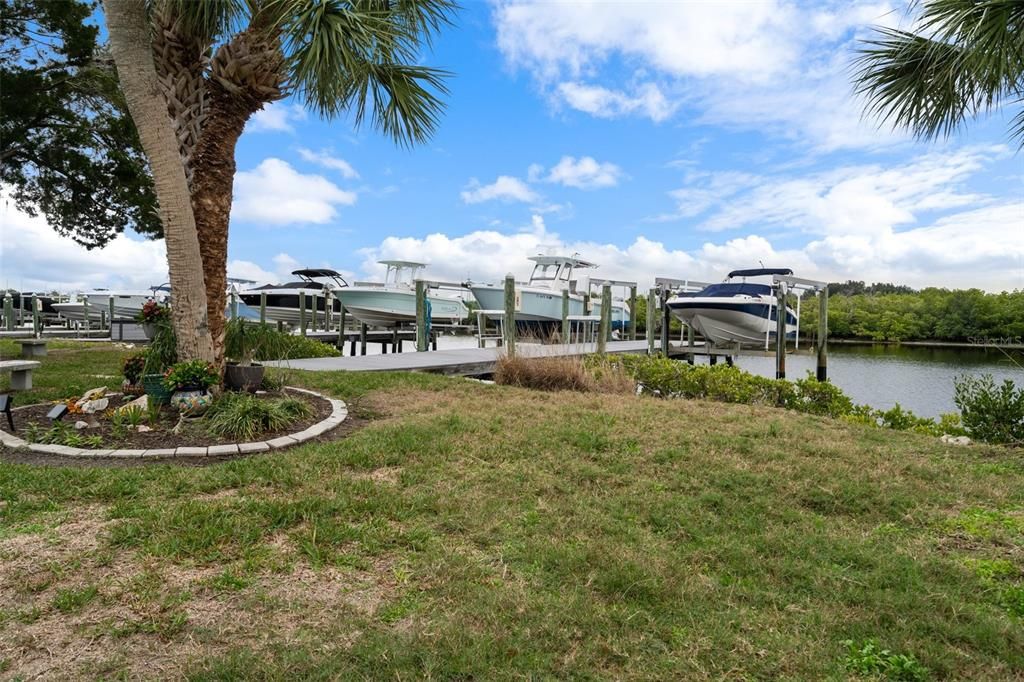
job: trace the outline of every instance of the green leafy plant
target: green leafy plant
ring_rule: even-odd
[[[263,432],[280,430],[294,422],[307,418],[313,414],[308,404],[296,398],[286,398],[271,400],[261,399],[246,393],[226,393],[217,399],[204,416],[204,422],[207,429],[212,435],[240,440],[249,440]]]
[[[335,357],[341,354],[335,347],[311,338],[286,333],[266,324],[253,322],[238,318],[229,322],[226,327],[225,344],[226,356],[244,365],[257,361],[272,360],[284,360],[297,358]]]
[[[857,674],[904,682],[920,682],[928,679],[929,671],[912,655],[895,653],[880,646],[877,640],[869,639],[860,644],[848,639],[843,643],[848,649],[844,662],[845,668]]]
[[[161,412],[161,404],[151,397],[148,397],[147,401],[146,414],[147,421],[150,427],[155,426],[159,420]]]
[[[145,355],[144,374],[157,374],[162,373],[177,362],[177,343],[175,333],[169,318],[161,318],[156,323],[156,331],[151,339]]]
[[[165,372],[163,382],[164,386],[170,391],[185,390],[204,390],[220,381],[220,376],[213,364],[202,360],[197,359],[177,363]]]
[[[1008,379],[998,386],[991,375],[987,374],[979,377],[963,375],[954,380],[954,400],[957,406],[961,410],[963,426],[971,437],[988,442],[1006,444],[1024,444],[1024,386],[1018,389],[1012,381]]]
[[[146,364],[146,352],[126,357],[122,364],[122,371],[123,375],[130,385],[135,385],[139,383],[144,372]]]

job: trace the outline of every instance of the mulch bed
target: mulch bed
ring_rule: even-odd
[[[202,418],[187,419],[178,434],[172,431],[179,419],[178,410],[166,404],[161,410],[159,419],[152,425],[146,419],[141,423],[152,427],[153,431],[141,432],[130,430],[117,434],[108,416],[98,415],[99,426],[83,429],[76,432],[84,436],[98,436],[102,438],[102,445],[94,448],[98,450],[121,449],[146,449],[173,448],[181,446],[211,446],[238,442],[231,438],[221,438],[208,433],[204,427]],[[264,432],[252,438],[253,441],[267,440],[301,431],[329,417],[331,413],[331,404],[326,400],[303,393],[288,390],[257,395],[259,399],[271,400],[287,396],[302,400],[312,409],[311,417],[293,422],[284,429]],[[51,426],[45,415],[53,408],[53,403],[43,403],[14,409],[15,435],[26,440],[29,425],[34,423],[41,429],[46,430]],[[66,414],[62,421],[72,429],[76,420],[89,421],[90,415]],[[110,408],[118,407],[128,402],[120,397],[110,397]],[[91,446],[83,444],[75,446],[87,449]]]

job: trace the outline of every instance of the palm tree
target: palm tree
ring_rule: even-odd
[[[856,64],[855,83],[857,92],[867,97],[866,113],[911,131],[921,139],[948,137],[970,119],[1007,106],[1018,109],[1010,124],[1010,136],[1018,140],[1019,147],[1024,147],[1024,36],[1024,0],[925,0],[921,5],[915,32],[877,26],[875,37],[865,41]]]
[[[150,54],[150,28],[144,5],[136,0],[104,0],[104,11],[110,39],[110,46],[128,108],[138,129],[141,142],[151,167],[167,249],[170,279],[174,294],[173,319],[181,359],[214,359],[214,350],[207,319],[207,304],[203,278],[203,266],[187,181],[181,164],[173,128],[157,83],[157,75]]]
[[[235,165],[235,146],[250,116],[268,103],[293,95],[325,119],[351,112],[356,126],[368,119],[372,126],[405,147],[427,140],[435,129],[443,106],[445,72],[416,64],[424,47],[450,21],[456,5],[450,0],[222,0],[203,2],[188,0],[153,0],[151,13],[154,63],[176,133],[180,158],[188,180],[203,262],[208,316],[218,360],[222,361],[228,230]]]

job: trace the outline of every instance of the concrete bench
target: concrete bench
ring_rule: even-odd
[[[47,345],[48,341],[45,339],[19,339],[15,341],[21,345],[21,354],[23,358],[42,357],[47,356]]]
[[[12,360],[8,361],[0,361],[0,373],[7,372],[11,372],[11,388],[14,390],[30,390],[32,387],[32,370],[37,369],[41,363],[37,361],[17,360]]]

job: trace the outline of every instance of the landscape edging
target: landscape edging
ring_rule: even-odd
[[[262,452],[282,449],[303,443],[330,431],[342,423],[348,416],[347,407],[344,402],[307,389],[295,387],[285,387],[289,390],[324,399],[330,403],[332,410],[330,416],[301,431],[265,441],[220,444],[208,446],[180,446],[175,448],[135,449],[93,449],[75,448],[62,445],[30,443],[0,428],[0,445],[13,449],[74,458],[96,458],[199,457]]]

